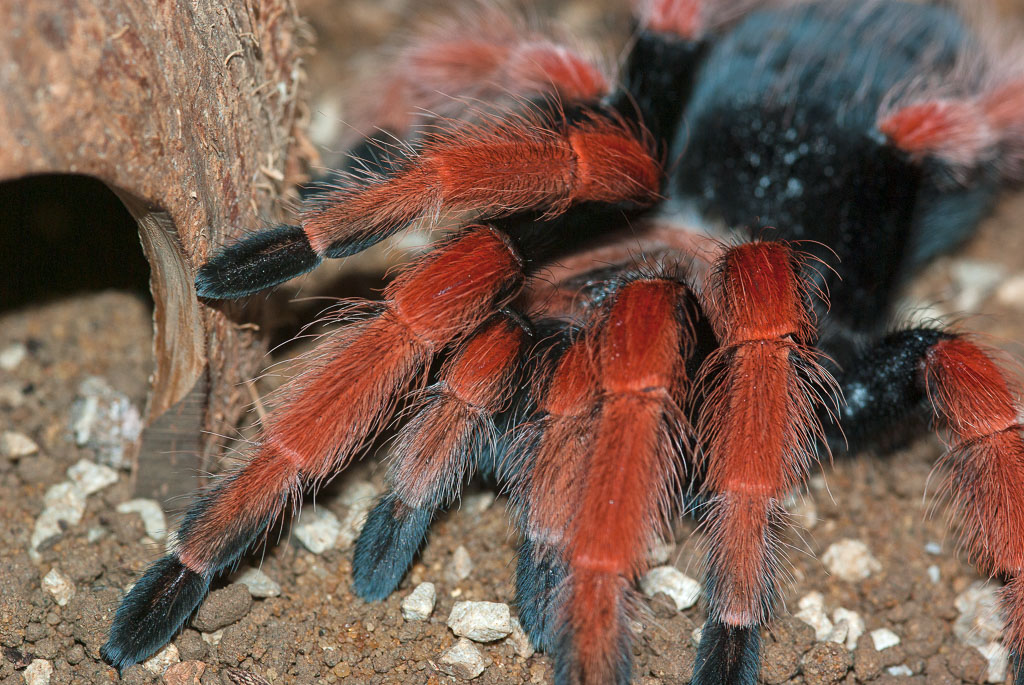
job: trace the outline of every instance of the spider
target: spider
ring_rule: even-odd
[[[454,502],[472,469],[490,474],[509,492],[522,541],[515,574],[519,618],[535,644],[554,656],[556,683],[627,683],[630,678],[632,594],[654,544],[674,516],[696,515],[706,540],[704,596],[708,611],[691,683],[755,683],[759,670],[760,633],[778,607],[787,560],[780,539],[789,524],[781,503],[829,452],[885,448],[936,425],[947,434],[950,496],[961,517],[963,546],[981,571],[1005,580],[1001,601],[1016,680],[1024,683],[1024,440],[1014,380],[971,335],[941,326],[889,326],[896,291],[919,267],[968,238],[1002,187],[1019,180],[1024,159],[1024,77],[991,37],[951,8],[896,0],[650,0],[636,6],[636,32],[617,83],[573,49],[494,9],[481,8],[410,43],[381,87],[378,132],[356,144],[347,169],[309,192],[298,223],[261,231],[219,251],[197,273],[200,297],[233,299],[277,285],[330,259],[352,255],[416,223],[465,222],[391,282],[380,301],[348,309],[268,415],[246,462],[203,492],[184,518],[169,554],[153,564],[122,601],[102,655],[118,668],[138,662],[168,641],[198,605],[214,577],[260,541],[289,504],[346,467],[408,405],[393,445],[388,491],[372,509],[354,551],[354,588],[366,600],[381,600],[396,588],[423,543],[434,514]]]

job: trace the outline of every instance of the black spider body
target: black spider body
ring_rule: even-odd
[[[924,263],[968,237],[1012,175],[1024,119],[1013,115],[1024,86],[997,69],[977,34],[951,9],[895,0],[734,3],[652,0],[639,11],[639,26],[618,89],[603,84],[570,52],[504,36],[500,18],[480,22],[478,38],[430,37],[410,48],[396,86],[414,104],[433,104],[430,92],[496,102],[497,114],[463,105],[425,131],[393,121],[386,132],[407,141],[410,150],[380,149],[381,133],[357,144],[361,161],[310,191],[300,224],[261,232],[216,254],[196,275],[200,296],[234,298],[275,285],[330,258],[354,254],[422,217],[462,211],[489,222],[460,230],[389,286],[372,317],[343,326],[270,415],[246,465],[209,489],[187,515],[175,549],[138,582],[118,612],[104,655],[118,666],[133,663],[168,639],[200,599],[211,579],[263,536],[296,491],[331,478],[382,428],[418,374],[437,382],[408,400],[415,410],[397,437],[387,492],[371,512],[354,551],[354,589],[367,601],[384,599],[401,583],[437,512],[456,500],[462,479],[475,468],[511,492],[522,543],[515,572],[519,618],[536,646],[555,655],[558,684],[626,683],[630,677],[629,595],[646,563],[646,550],[674,514],[701,517],[708,540],[704,593],[708,611],[692,683],[754,683],[759,669],[760,633],[782,596],[780,533],[787,524],[780,501],[804,480],[820,449],[860,451],[914,436],[935,416],[949,430],[954,502],[964,518],[966,546],[983,570],[1006,578],[1007,643],[1016,657],[1024,643],[1024,495],[1024,446],[1012,382],[969,337],[937,327],[892,329],[892,309],[899,287]],[[489,83],[460,41],[478,40],[474,59],[493,50]]]

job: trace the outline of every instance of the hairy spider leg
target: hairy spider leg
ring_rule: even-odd
[[[585,476],[599,388],[595,372],[593,341],[582,334],[562,351],[549,378],[536,378],[536,414],[516,428],[517,437],[509,451],[509,458],[517,461],[515,478],[509,478],[514,506],[518,511],[523,540],[518,553],[516,576],[516,598],[521,624],[537,649],[554,652],[561,593],[568,571],[565,556],[565,534],[572,513],[579,508],[579,484]]]
[[[387,475],[391,488],[371,514],[357,541],[353,565],[354,589],[359,596],[369,601],[384,599],[395,589],[410,565],[421,544],[434,511],[449,504],[460,494],[463,482],[481,454],[493,450],[499,438],[496,415],[508,406],[515,389],[514,379],[531,337],[523,318],[508,311],[495,315],[465,342],[457,353],[444,364],[437,383],[428,389],[415,415],[399,432],[392,450],[392,464]]]
[[[705,363],[694,386],[704,393],[697,424],[703,452],[707,552],[705,590],[709,611],[694,668],[693,685],[720,683],[754,685],[759,671],[759,628],[768,620],[779,593],[779,577],[785,563],[778,536],[786,521],[781,502],[804,477],[815,456],[815,442],[824,435],[815,411],[821,389],[828,390],[830,379],[819,365],[811,346],[816,332],[810,306],[810,288],[802,273],[801,257],[783,242],[754,242],[732,248],[720,259],[705,289],[705,307],[722,345]]]
[[[172,552],[157,563],[137,583],[119,608],[103,653],[108,662],[122,668],[138,661],[171,638],[202,598],[215,574],[234,563],[278,517],[289,500],[296,502],[300,489],[333,478],[388,420],[401,393],[425,371],[436,352],[470,333],[517,292],[523,280],[522,259],[503,234],[484,226],[469,227],[394,280],[384,292],[384,310],[371,319],[343,327],[315,349],[318,362],[286,385],[280,403],[263,422],[262,430],[246,464],[228,474],[197,500],[185,517],[177,533]]]
[[[693,326],[698,307],[687,286],[669,278],[641,278],[618,289],[604,316],[594,323],[593,363],[599,391],[585,476],[571,488],[578,492],[578,509],[571,517],[564,543],[568,574],[558,604],[562,609],[557,628],[556,683],[587,685],[629,682],[631,655],[627,611],[632,586],[646,569],[649,549],[668,522],[681,486],[684,447],[689,445],[687,422],[677,401],[689,390],[684,365],[692,350]],[[564,497],[564,492],[542,492],[539,497]]]

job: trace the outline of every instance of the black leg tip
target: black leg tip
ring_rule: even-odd
[[[730,626],[709,618],[703,628],[692,679],[689,685],[756,685],[760,669],[760,634],[758,625],[741,627]]]
[[[389,493],[382,497],[369,515],[356,543],[353,562],[353,586],[357,595],[366,601],[377,601],[385,599],[396,589],[425,539],[434,512],[429,509],[416,509],[409,507],[398,500],[394,493]]]
[[[515,581],[516,587],[516,600],[520,622],[535,648],[546,653],[553,653],[555,649],[557,618],[559,614],[558,593],[565,581],[567,572],[564,562],[553,553],[537,559],[533,542],[526,538],[519,548]]]
[[[281,225],[252,235],[241,241],[225,248],[200,267],[196,275],[196,288],[199,296],[214,299],[234,299],[257,292],[284,282],[309,271],[319,265],[322,259],[312,248],[305,233],[300,226]]]
[[[199,604],[209,588],[209,580],[185,567],[174,555],[168,555],[153,564],[125,597],[117,611],[107,641],[101,648],[101,656],[109,664],[121,670],[145,659],[169,641]]]

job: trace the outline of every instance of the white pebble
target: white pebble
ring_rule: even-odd
[[[71,408],[70,421],[76,444],[94,449],[99,462],[120,469],[127,469],[131,467],[130,455],[143,429],[141,414],[128,396],[111,388],[103,378],[93,376],[83,381],[78,388],[78,396]]]
[[[11,408],[17,408],[23,405],[25,400],[25,395],[20,384],[12,382],[9,382],[0,384],[0,406],[5,406]]]
[[[456,583],[469,577],[472,572],[474,565],[467,549],[460,544],[454,551],[452,556],[446,569],[446,576],[451,580]]]
[[[860,540],[844,539],[829,546],[821,558],[823,562],[832,574],[845,581],[853,582],[865,579],[882,568],[880,563],[872,555],[867,545]]]
[[[260,569],[253,567],[247,567],[231,577],[232,582],[240,583],[246,585],[252,597],[259,598],[278,597],[281,593],[281,586]]]
[[[307,549],[315,554],[320,554],[335,547],[341,527],[337,517],[325,507],[306,507],[301,511],[294,528],[294,535]]]
[[[180,656],[177,648],[172,642],[158,652],[152,657],[143,663],[143,668],[153,674],[160,675],[170,666],[180,662]]]
[[[460,510],[470,514],[479,515],[489,509],[495,500],[495,496],[493,492],[482,492],[464,498],[461,503]]]
[[[702,627],[696,627],[691,633],[690,639],[691,645],[695,648],[699,646],[702,636],[703,631]]]
[[[467,680],[475,679],[485,670],[489,662],[475,645],[467,639],[462,638],[441,656],[438,662],[441,670],[449,675]]]
[[[954,605],[960,613],[953,626],[953,633],[965,644],[978,648],[1000,639],[1002,635],[1003,623],[1000,617],[997,589],[988,583],[976,582],[955,598]]]
[[[988,660],[987,682],[992,683],[1003,683],[1005,679],[1009,661],[1009,652],[1007,648],[999,642],[992,642],[976,649]]]
[[[436,589],[433,583],[423,581],[409,595],[404,598],[401,604],[401,611],[403,618],[407,621],[423,621],[429,618],[434,608],[436,600]]]
[[[842,623],[834,624],[832,629],[828,634],[823,641],[843,645],[845,645],[849,632],[849,624],[843,621]]]
[[[799,611],[794,616],[814,628],[816,638],[819,642],[826,641],[833,632],[834,626],[824,611],[824,598],[821,592],[810,592],[798,601]]]
[[[490,602],[476,602],[463,601],[455,603],[447,620],[447,624],[457,636],[467,638],[476,642],[490,642],[507,637],[512,632],[511,615],[510,610],[507,604]]]
[[[225,628],[221,628],[213,632],[201,632],[200,634],[203,641],[212,646],[218,646],[222,639]]]
[[[95,463],[86,459],[81,459],[67,470],[68,479],[77,487],[84,497],[91,495],[118,481],[117,471],[107,466]]]
[[[23,678],[26,685],[49,685],[53,670],[53,666],[49,661],[42,659],[34,659],[23,672]]]
[[[154,540],[164,540],[167,535],[167,522],[163,510],[157,501],[150,499],[134,499],[118,504],[116,510],[120,513],[138,513],[142,519],[147,535]]]
[[[34,454],[39,450],[38,445],[30,438],[22,433],[13,431],[4,431],[0,436],[0,454],[6,457],[13,458],[18,458]]]
[[[526,660],[535,653],[535,649],[529,637],[525,632],[517,618],[513,617],[511,620],[512,624],[512,631],[506,640],[513,648],[516,655]]]
[[[649,553],[648,558],[650,562],[653,566],[660,566],[668,563],[675,551],[676,545],[672,542],[660,541],[653,545]]]
[[[933,583],[938,583],[941,579],[941,573],[939,567],[936,565],[930,565],[927,569],[927,573],[931,582]]]
[[[808,494],[802,493],[793,493],[787,497],[783,504],[783,506],[791,518],[794,524],[809,530],[815,527],[818,521],[818,513],[813,497]]]
[[[75,593],[75,587],[70,577],[61,572],[59,568],[53,567],[42,580],[42,588],[53,596],[54,599],[59,606],[66,606]]]
[[[341,490],[338,497],[339,503],[347,507],[358,506],[366,510],[372,508],[375,499],[378,493],[377,487],[371,482],[362,480],[358,480],[346,484]]]
[[[85,498],[76,486],[70,482],[65,481],[50,487],[44,496],[45,507],[35,522],[34,530],[30,539],[30,552],[35,553],[40,543],[63,532],[62,522],[68,526],[73,526],[79,523],[85,511]]]
[[[687,576],[673,566],[661,566],[650,570],[643,577],[640,582],[641,589],[649,598],[661,593],[670,596],[679,612],[694,606],[700,597],[701,589],[699,582]]]
[[[956,309],[962,311],[976,309],[994,289],[1006,275],[1006,270],[999,265],[989,262],[966,259],[960,259],[952,264],[952,276],[955,286],[959,292],[953,304]]]
[[[358,538],[365,524],[368,515],[375,503],[377,489],[373,484],[366,481],[355,481],[344,488],[339,497],[339,502],[348,508],[340,523],[340,530],[337,540],[337,546],[341,549],[346,549],[352,546]]]
[[[924,547],[925,552],[931,555],[938,555],[942,554],[942,549],[940,543],[933,541],[929,541],[931,542],[926,543]]]
[[[913,675],[913,671],[905,664],[899,664],[901,665],[891,666],[886,669],[887,673],[890,675],[898,677],[908,677]]]
[[[880,628],[870,632],[874,647],[876,651],[881,651],[900,644],[900,639],[898,635],[888,628]]]
[[[865,623],[862,617],[856,612],[840,607],[833,612],[832,619],[836,626],[847,624],[847,631],[845,641],[846,648],[850,650],[856,650],[859,639],[864,633],[866,629]]]
[[[27,347],[21,343],[14,343],[0,351],[0,369],[7,371],[11,371],[21,364],[28,352]]]
[[[1020,309],[1024,309],[1024,274],[1019,274],[1007,279],[1003,283],[997,290],[995,295],[998,301],[1002,304],[1013,306]]]

